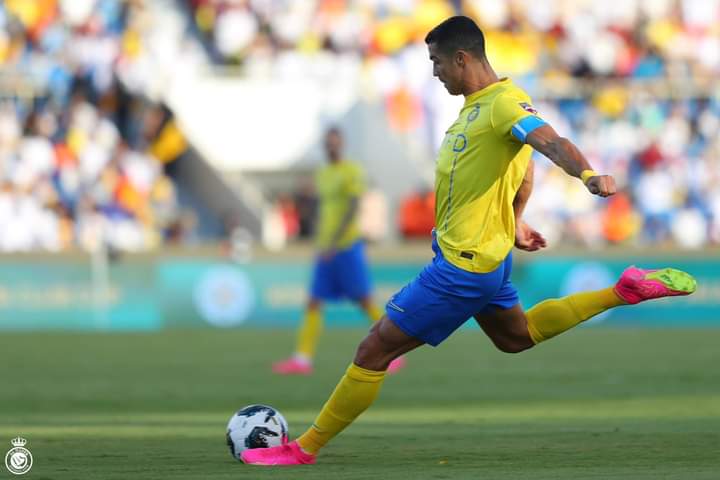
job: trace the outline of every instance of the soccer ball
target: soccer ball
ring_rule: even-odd
[[[235,459],[239,459],[242,452],[247,449],[272,447],[287,443],[288,439],[288,424],[282,415],[274,408],[264,405],[250,405],[241,409],[231,417],[227,425],[226,440],[232,455]]]

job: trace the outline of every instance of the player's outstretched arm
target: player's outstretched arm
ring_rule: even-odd
[[[535,129],[527,135],[526,143],[547,157],[571,176],[581,179],[591,193],[604,197],[616,194],[616,185],[613,177],[609,175],[600,175],[593,171],[588,161],[574,144],[567,139],[558,135],[552,127],[546,124]]]

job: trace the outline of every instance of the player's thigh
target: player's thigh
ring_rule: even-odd
[[[474,316],[480,326],[496,347],[502,351],[510,353],[516,353],[530,348],[535,345],[530,336],[527,325],[527,319],[521,306],[519,303],[509,308],[502,308],[495,306],[490,306]]]
[[[390,362],[396,358],[424,344],[422,340],[409,336],[398,327],[385,315],[380,320],[373,325],[368,334],[358,347],[354,361],[356,365],[369,370],[380,371],[386,370]]]

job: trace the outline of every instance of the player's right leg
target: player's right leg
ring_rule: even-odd
[[[573,294],[562,298],[546,300],[537,304],[526,312],[529,331],[535,343],[547,340],[608,309],[624,305],[630,305],[649,300],[673,296],[688,295],[696,290],[696,280],[686,272],[670,268],[658,270],[646,270],[631,266],[624,271],[614,286],[600,290]]]
[[[481,310],[491,299],[503,282],[503,268],[487,274],[476,274],[463,271],[444,260],[437,243],[432,242],[436,256],[417,277],[390,299],[386,306],[386,315],[372,327],[369,335],[359,346],[354,360],[311,428],[295,442],[278,448],[245,450],[241,457],[244,462],[263,465],[292,465],[304,463],[314,463],[314,454],[369,406],[375,398],[385,375],[385,371],[392,360],[424,343],[437,346],[476,312]]]
[[[518,303],[509,308],[502,308],[498,306],[490,306],[475,316],[476,321],[485,333],[499,350],[508,353],[518,353],[533,347],[535,343],[531,337],[528,330],[527,319],[521,305]]]
[[[297,332],[296,344],[294,353],[290,358],[274,363],[272,367],[273,372],[283,375],[308,375],[312,373],[313,369],[313,361],[323,326],[322,311],[322,303],[320,299],[311,297],[308,303],[300,325]]]
[[[360,343],[353,362],[347,370],[311,427],[295,441],[277,447],[245,450],[241,455],[241,459],[245,464],[264,465],[295,465],[315,463],[315,456],[331,439],[343,430],[371,405],[377,396],[385,376],[385,371],[392,360],[405,353],[422,345],[423,341],[408,335],[387,318],[383,317],[380,321],[374,324],[366,338]]]
[[[474,316],[482,328],[500,350],[512,353],[522,351],[570,329],[604,311],[616,307],[669,296],[689,295],[695,291],[696,285],[695,279],[685,272],[669,268],[658,270],[644,270],[633,266],[626,269],[613,287],[594,291],[582,292],[559,298],[545,300],[532,307],[526,312],[516,303],[503,305],[504,300],[516,294],[509,280],[502,287],[493,303]]]
[[[304,463],[314,463],[314,454],[349,424],[374,401],[385,375],[385,371],[392,360],[424,343],[437,346],[476,312],[481,311],[493,297],[502,284],[504,268],[499,268],[492,272],[480,274],[464,271],[446,261],[436,241],[432,244],[436,255],[417,277],[392,297],[386,306],[386,316],[372,327],[370,333],[357,350],[354,363],[350,366],[311,428],[295,442],[287,445],[268,449],[253,449],[244,451],[240,459],[247,463],[266,465],[294,465]]]

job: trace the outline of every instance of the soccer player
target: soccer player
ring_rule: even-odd
[[[545,242],[541,235],[519,219],[531,190],[532,170],[527,170],[532,150],[538,150],[567,173],[583,182],[590,194],[606,197],[616,192],[613,176],[595,173],[584,156],[570,141],[559,136],[535,111],[527,94],[507,79],[499,79],[486,59],[483,34],[471,19],[459,16],[447,19],[425,37],[435,74],[451,95],[465,95],[465,101],[458,118],[448,130],[438,155],[435,186],[437,203],[433,261],[387,303],[385,316],[371,328],[367,337],[360,343],[353,361],[310,428],[295,441],[275,448],[245,450],[241,457],[245,463],[263,465],[312,464],[323,447],[374,402],[383,381],[386,368],[393,359],[424,344],[436,346],[472,316],[499,350],[511,353],[527,350],[610,308],[667,296],[691,294],[695,289],[695,280],[688,274],[674,269],[644,270],[633,266],[626,269],[613,287],[543,301],[526,311],[519,305],[517,293],[509,279],[513,244],[527,250],[541,249]]]
[[[373,323],[382,318],[382,311],[372,301],[370,276],[366,257],[357,222],[359,199],[364,190],[364,175],[359,165],[343,158],[343,137],[339,128],[331,128],[326,132],[325,145],[328,164],[316,173],[316,183],[319,194],[320,213],[316,241],[319,252],[314,268],[309,300],[298,332],[295,352],[289,359],[275,363],[272,368],[275,373],[286,375],[309,375],[313,370],[312,364],[322,327],[322,302],[347,298],[358,304]],[[388,371],[393,372],[405,366],[402,356],[392,364]]]

